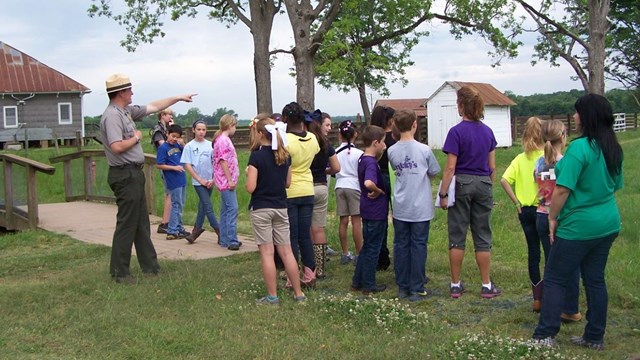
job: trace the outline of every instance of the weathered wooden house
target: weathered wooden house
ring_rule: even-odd
[[[427,142],[427,132],[426,125],[427,111],[426,104],[428,99],[424,98],[416,98],[412,99],[380,99],[375,102],[374,108],[378,106],[386,106],[392,108],[397,111],[400,110],[407,110],[412,111],[416,114],[418,126],[418,129],[416,133],[416,140],[423,142]]]
[[[442,148],[449,129],[461,121],[456,104],[457,97],[456,92],[464,86],[470,86],[477,90],[485,104],[483,122],[492,129],[499,147],[508,147],[512,145],[510,106],[517,104],[490,84],[469,82],[447,81],[430,96],[427,103],[428,113],[428,144],[433,148]]]
[[[5,43],[0,42],[0,143],[4,144],[16,142],[37,142],[46,147],[51,140],[60,140],[75,139],[77,131],[83,132],[82,97],[92,90],[78,82]]]

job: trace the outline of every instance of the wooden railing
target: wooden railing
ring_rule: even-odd
[[[112,195],[98,195],[95,186],[96,172],[104,173],[106,179],[107,168],[106,160],[101,162],[104,169],[96,169],[97,163],[96,158],[105,158],[105,154],[104,150],[80,150],[75,152],[50,158],[51,163],[63,162],[65,201],[69,202],[81,200],[88,201],[115,203],[115,197]],[[155,203],[154,178],[154,174],[156,161],[156,155],[144,154],[145,158],[143,171],[145,176],[145,188],[146,200],[148,211],[152,214],[157,214]],[[82,159],[82,173],[83,189],[81,194],[74,194],[73,190],[72,161]]]
[[[37,229],[38,225],[38,204],[36,182],[36,173],[41,172],[50,175],[55,173],[55,167],[13,154],[0,154],[0,161],[4,161],[4,201],[0,206],[0,225],[9,230]],[[26,187],[27,203],[26,212],[20,207],[15,204],[16,187],[13,180],[14,170],[15,165],[24,167],[26,171]]]
[[[567,128],[568,135],[573,135],[576,131],[575,122],[573,119],[573,114],[554,114],[550,115],[538,115],[539,119],[546,120],[554,119],[561,120]],[[511,119],[512,138],[515,140],[521,138],[525,123],[530,116],[516,116]],[[640,114],[636,113],[627,113],[625,116],[625,130],[634,130],[638,129],[638,125]]]

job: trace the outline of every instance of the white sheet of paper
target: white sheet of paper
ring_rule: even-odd
[[[447,192],[448,195],[447,200],[447,207],[452,207],[455,203],[455,186],[456,180],[455,176],[453,176]],[[436,199],[435,204],[436,207],[440,207],[440,200],[439,190],[436,195]],[[438,189],[440,189],[442,184],[441,180]]]

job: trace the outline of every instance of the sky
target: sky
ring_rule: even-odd
[[[133,54],[119,45],[126,35],[125,30],[114,21],[103,17],[90,18],[87,12],[92,0],[23,0],[4,2],[0,14],[0,40],[90,88],[92,92],[83,97],[83,116],[94,116],[102,113],[108,102],[104,81],[112,73],[128,74],[133,84],[133,103],[145,104],[154,100],[185,93],[197,93],[193,103],[179,103],[172,107],[175,112],[184,114],[190,107],[196,107],[204,114],[212,114],[218,107],[234,110],[241,119],[250,119],[256,112],[255,88],[252,59],[253,49],[251,37],[247,27],[242,22],[229,28],[200,14],[196,19],[186,18],[175,22],[167,19],[165,23],[166,37],[157,39],[151,44],[141,44]],[[503,60],[501,67],[491,68],[491,58],[486,54],[491,48],[480,36],[468,36],[459,41],[453,40],[446,25],[434,23],[423,28],[432,34],[423,39],[410,55],[416,65],[407,69],[406,77],[410,83],[405,87],[391,84],[391,98],[428,98],[446,81],[462,81],[490,83],[500,91],[511,91],[519,95],[565,91],[582,87],[579,83],[570,79],[574,72],[565,62],[558,67],[550,67],[548,63],[531,66],[531,59],[533,35],[529,35],[517,58]],[[281,55],[273,61],[272,75],[273,108],[277,113],[287,103],[295,100],[295,79],[289,75],[293,62],[289,55]],[[343,93],[335,89],[327,90],[316,84],[316,107],[333,115],[353,116],[362,112],[357,92]],[[276,16],[270,48],[290,49],[294,41],[286,15]],[[373,92],[368,97],[374,102],[382,97]],[[122,4],[123,1],[114,0],[111,4]]]

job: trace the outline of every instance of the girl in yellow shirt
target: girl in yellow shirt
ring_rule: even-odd
[[[514,205],[527,242],[528,254],[528,270],[531,283],[534,301],[532,307],[533,312],[539,312],[541,307],[542,281],[539,265],[541,258],[541,242],[538,235],[536,226],[538,198],[538,190],[534,175],[535,163],[543,153],[543,144],[541,135],[542,121],[536,117],[531,117],[526,122],[522,140],[524,152],[517,155],[506,170],[500,181],[503,188]]]

